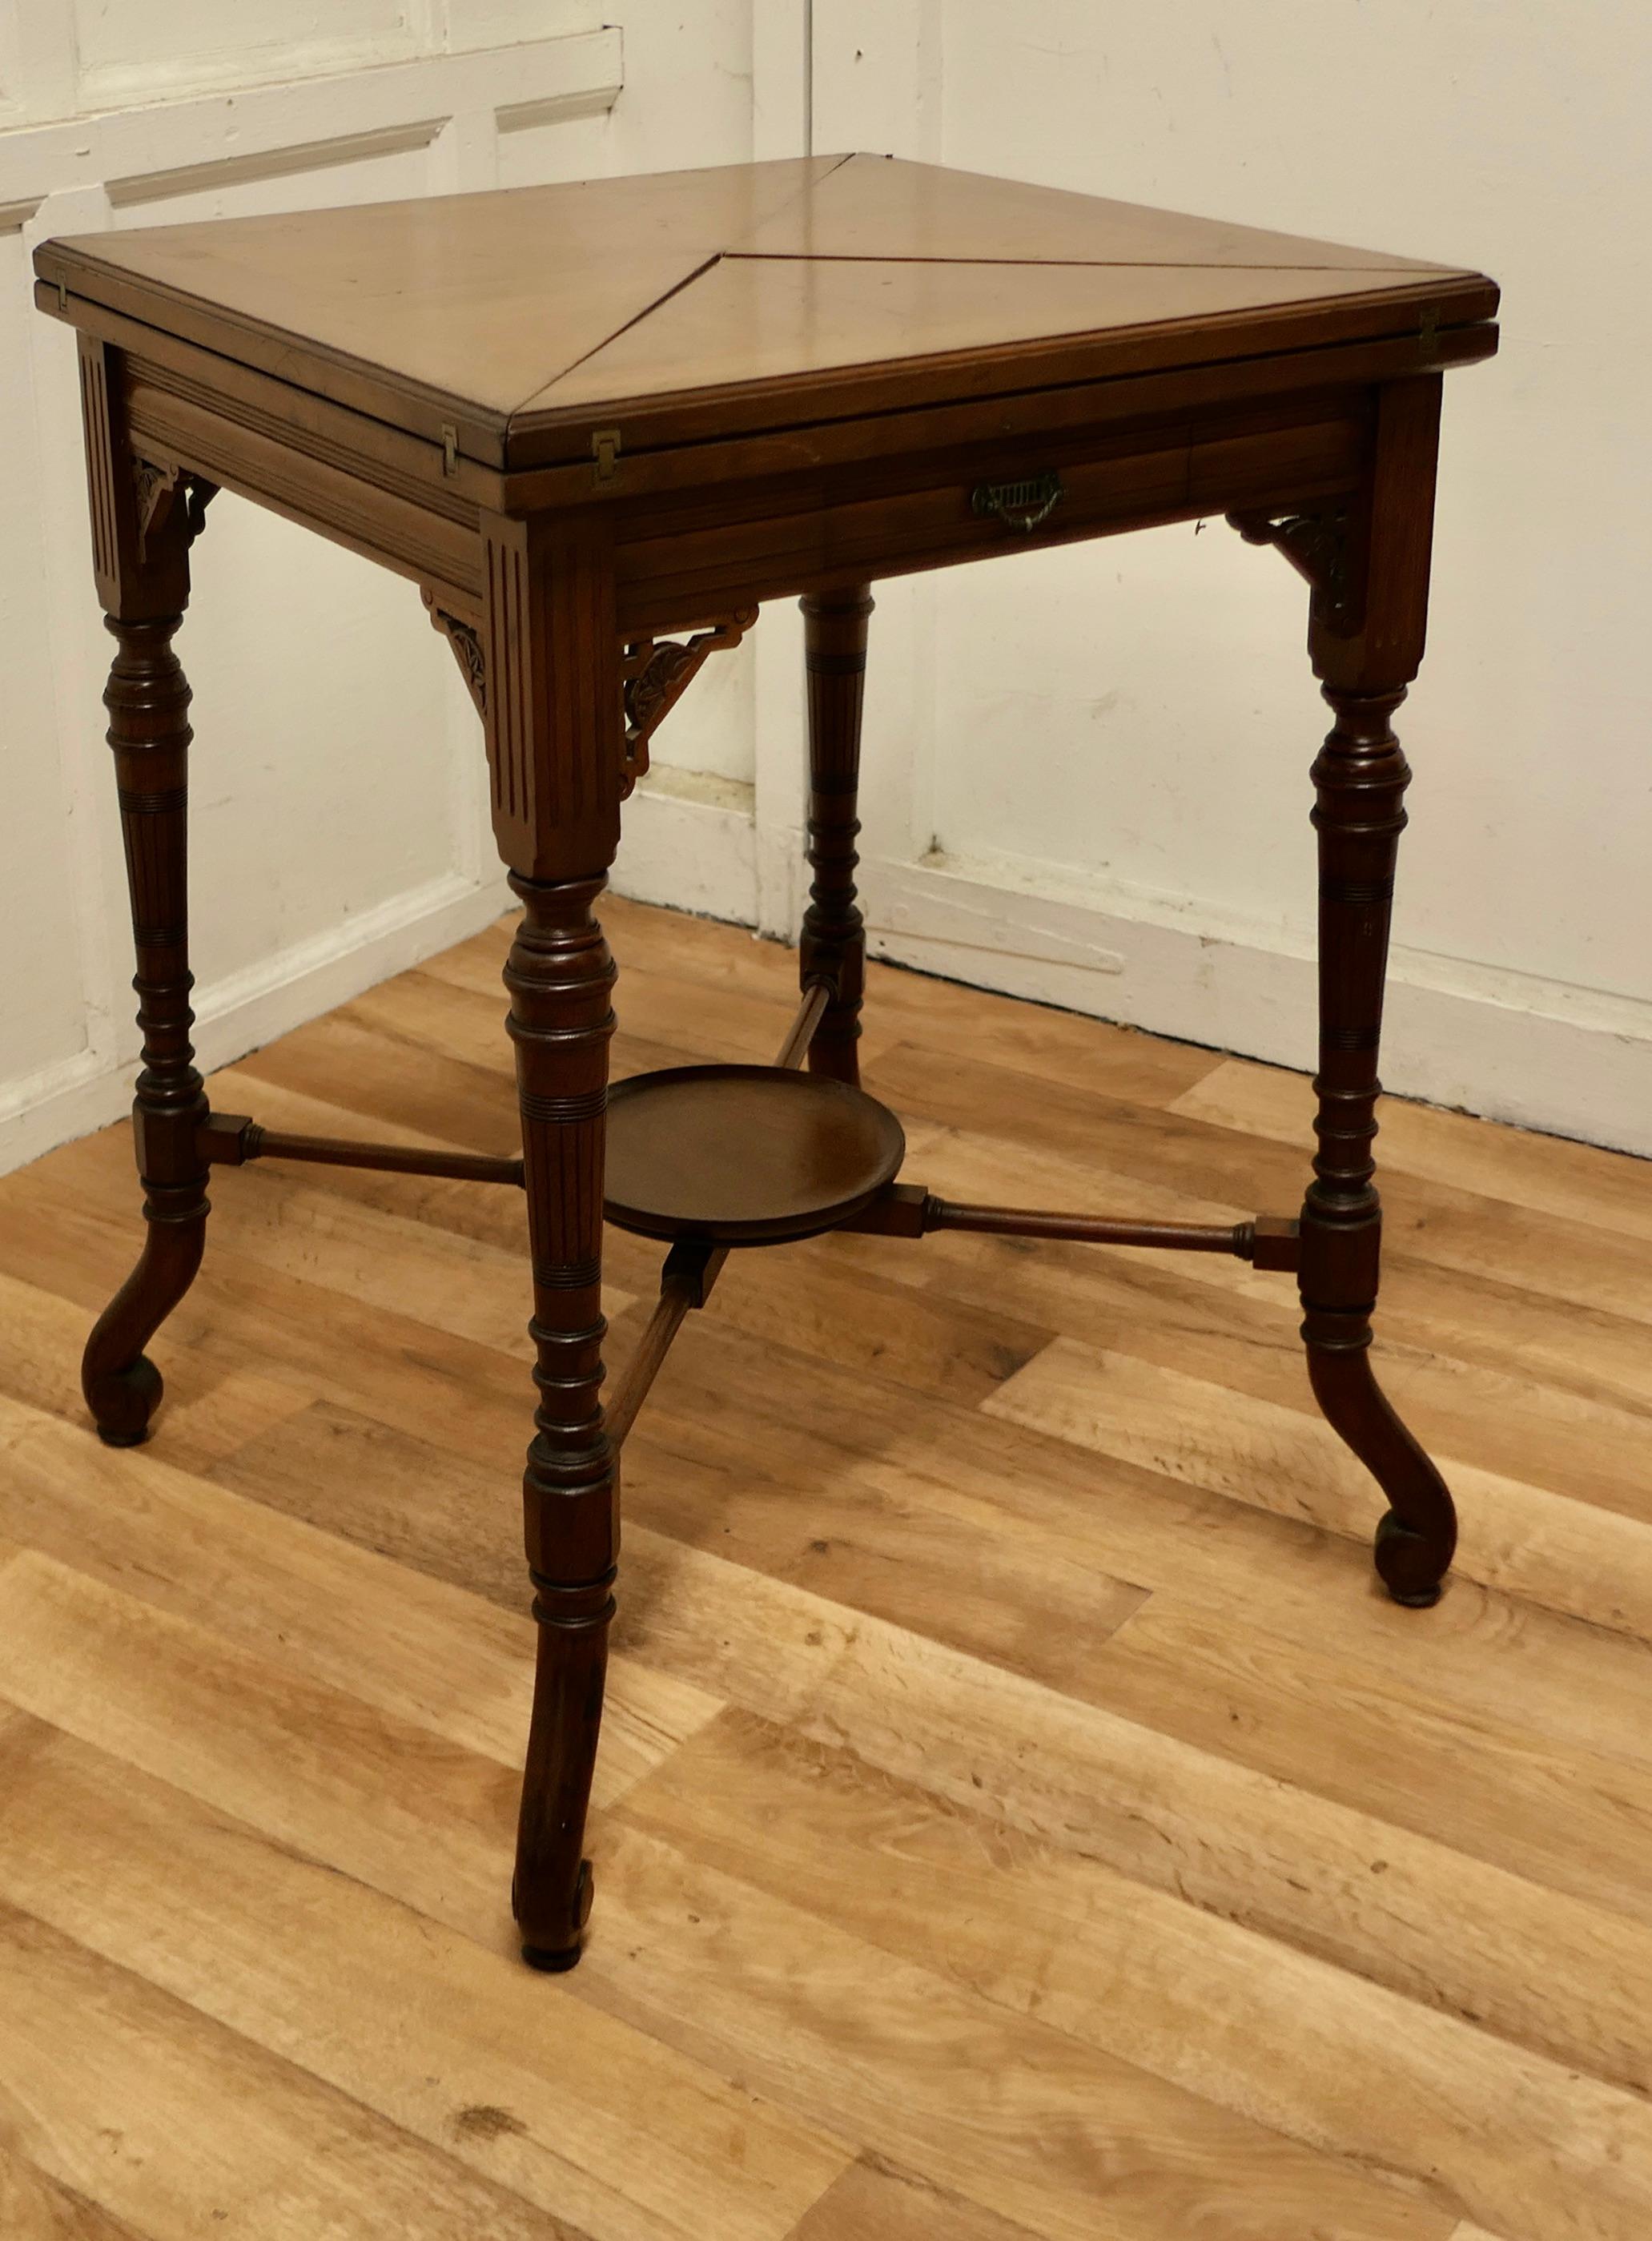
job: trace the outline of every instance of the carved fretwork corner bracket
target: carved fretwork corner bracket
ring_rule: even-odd
[[[431,587],[423,587],[422,596],[433,627],[447,639],[478,714],[486,720],[486,661],[477,626],[441,605],[442,594]]]
[[[622,747],[621,799],[627,797],[648,768],[648,742],[711,652],[737,646],[756,620],[758,609],[754,606],[737,610],[681,641],[644,639],[625,645],[622,669],[625,729]],[[436,587],[424,586],[421,594],[433,627],[447,639],[478,713],[485,720],[487,703],[487,661],[478,627],[444,603],[445,594]]]
[[[139,457],[133,459],[133,473],[137,489],[139,560],[148,562],[150,538],[166,525],[180,505],[184,544],[191,545],[204,529],[206,507],[217,494],[219,486],[203,476],[191,472],[176,465],[160,465]]]
[[[1351,526],[1348,508],[1336,505],[1318,512],[1245,509],[1227,514],[1227,520],[1248,544],[1277,548],[1310,585],[1314,621],[1331,632],[1345,634],[1357,627],[1356,592],[1353,579]]]
[[[682,694],[707,656],[715,650],[735,647],[756,621],[758,610],[753,606],[739,609],[682,641],[645,639],[626,644],[622,669],[625,717],[621,793],[626,798],[649,767],[648,741]]]

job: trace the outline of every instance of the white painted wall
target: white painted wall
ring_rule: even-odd
[[[0,0],[0,424],[7,436],[5,536],[0,539],[0,620],[9,686],[0,754],[0,938],[22,968],[0,997],[0,1167],[124,1111],[137,1052],[120,845],[100,696],[110,652],[92,593],[72,335],[32,309],[29,253],[46,235],[750,158],[753,148],[752,0]],[[507,903],[486,824],[480,728],[412,587],[227,495],[216,503],[196,559],[194,601],[178,644],[195,691],[192,840],[194,954],[203,1061],[217,1064],[484,923]],[[714,770],[732,753],[750,803],[750,666],[732,665],[674,729],[676,750]],[[784,119],[795,142],[802,129],[800,44]]]
[[[1652,197],[1652,17],[1621,0],[1571,10],[1522,0],[1492,10],[1408,0],[1187,1],[1174,9],[1113,0],[818,0],[813,11],[813,146],[864,147],[1485,268],[1506,287],[1502,356],[1448,380],[1431,652],[1401,723],[1416,777],[1401,864],[1384,1077],[1398,1091],[1652,1154],[1652,770],[1644,750],[1644,646],[1652,594],[1652,452],[1642,400],[1652,315],[1643,212]],[[877,947],[924,967],[1290,1064],[1313,1062],[1313,862],[1306,769],[1327,723],[1304,656],[1305,593],[1289,569],[1214,523],[983,564],[880,593],[868,694],[866,886]],[[692,854],[693,900],[785,932],[797,922],[795,631],[766,618],[759,640],[755,833],[701,803],[673,806],[692,848],[654,831],[645,889],[673,900]]]
[[[1571,10],[1521,0],[1495,9],[1359,0],[1187,0],[1175,9],[1082,0],[839,0],[816,9],[816,144],[870,144],[961,166],[1483,267],[1505,285],[1504,350],[1496,363],[1448,379],[1431,652],[1401,724],[1416,776],[1402,860],[1385,1079],[1396,1089],[1652,1153],[1652,767],[1645,753],[1645,617],[1652,599],[1652,463],[1642,368],[1652,331],[1644,211],[1652,199],[1652,17],[1622,0]],[[932,683],[923,726],[893,749],[915,759],[907,814],[880,833],[879,916],[891,954],[1151,1027],[1300,1065],[1311,1058],[1313,870],[1305,768],[1326,723],[1303,654],[1304,594],[1289,570],[1215,523],[967,568],[943,578],[907,631]]]
[[[1628,7],[1441,9],[1428,0],[1259,0],[1244,10],[1037,0],[0,0],[0,425],[36,431],[9,462],[12,527],[0,545],[0,621],[12,667],[0,842],[0,933],[39,924],[24,1000],[0,1022],[0,1163],[120,1110],[133,1052],[117,841],[97,702],[105,652],[90,594],[69,338],[27,308],[27,249],[50,231],[863,146],[1486,267],[1506,285],[1504,355],[1448,381],[1432,651],[1402,726],[1417,777],[1402,866],[1385,1079],[1410,1093],[1652,1154],[1652,784],[1642,750],[1641,616],[1652,592],[1652,494],[1637,396],[1649,251],[1631,217],[1647,205],[1652,20]],[[1303,654],[1304,603],[1290,571],[1214,524],[983,565],[880,593],[867,727],[866,891],[877,947],[929,968],[1290,1063],[1312,1060],[1311,866],[1306,769],[1325,724]],[[483,920],[498,904],[473,719],[414,599],[370,568],[225,498],[213,511],[184,651],[197,690],[197,957],[204,1055],[215,1063]],[[617,886],[787,933],[799,920],[801,715],[796,613],[779,605],[739,655],[717,657],[654,743],[656,770],[629,806]],[[272,615],[291,627],[326,686],[319,727],[299,719]],[[371,830],[358,812],[391,759],[404,779],[401,816]],[[164,172],[216,164],[198,191]]]

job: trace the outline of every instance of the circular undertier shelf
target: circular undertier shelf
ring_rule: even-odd
[[[867,1205],[898,1174],[905,1152],[904,1134],[895,1115],[862,1091],[830,1078],[759,1065],[688,1067],[645,1074],[614,1085],[609,1095],[606,1146],[606,1218],[619,1227],[662,1241],[692,1239],[726,1246],[800,1239],[832,1228]]]

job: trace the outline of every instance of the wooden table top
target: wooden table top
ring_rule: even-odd
[[[450,437],[459,455],[505,469],[588,458],[599,431],[620,431],[626,449],[803,426],[879,411],[1483,324],[1497,309],[1495,285],[1468,271],[880,157],[857,154],[108,233],[44,243],[35,256],[43,305],[73,317],[76,302],[107,311],[414,434]]]

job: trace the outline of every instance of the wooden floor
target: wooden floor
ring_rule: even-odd
[[[1460,1569],[1435,1612],[1400,1612],[1374,1591],[1367,1544],[1381,1502],[1311,1411],[1288,1280],[1213,1260],[940,1235],[920,1244],[846,1237],[735,1257],[708,1313],[692,1320],[627,1447],[620,1623],[592,1831],[598,1903],[585,1964],[552,1981],[516,1963],[505,1896],[532,1655],[515,1490],[530,1409],[520,1199],[485,1187],[271,1166],[219,1177],[204,1274],[157,1346],[170,1400],[147,1449],[104,1451],[82,1422],[76,1356],[137,1235],[124,1131],[64,1148],[0,1185],[0,2222],[4,2241],[1647,2241],[1652,2216],[1652,1167],[1602,1153],[1397,1105],[1383,1119],[1391,1243],[1381,1357],[1391,1391],[1452,1475],[1465,1520]],[[1294,1209],[1304,1176],[1308,1096],[1301,1078],[883,969],[871,974],[866,1073],[908,1121],[911,1178],[952,1194],[1209,1219]],[[513,1148],[498,929],[291,1035],[219,1078],[214,1102],[278,1125]],[[617,1068],[769,1054],[789,1013],[793,960],[735,931],[616,904],[607,915],[622,966]],[[657,1276],[657,1249],[613,1235],[611,1361],[633,1338]]]

